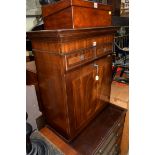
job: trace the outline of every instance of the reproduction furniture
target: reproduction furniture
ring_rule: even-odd
[[[42,103],[42,111],[45,117],[46,121],[55,132],[69,141],[76,137],[84,127],[86,127],[107,104],[110,99],[112,59],[111,57],[114,34],[116,31],[116,27],[107,27],[105,28],[70,29],[48,30],[29,32],[28,35],[29,38],[32,42],[32,47],[35,57],[35,61],[36,65],[39,89],[41,99]]]
[[[87,126],[84,131],[81,132],[74,140],[69,143],[65,143],[63,140],[58,137],[50,130],[46,127],[40,130],[40,132],[58,148],[64,153],[64,155],[72,154],[87,155],[118,155],[122,152],[120,152],[120,147],[123,129],[125,114],[126,110],[110,104],[108,104],[103,110],[94,120],[94,121]]]
[[[101,3],[94,2],[81,0],[62,0],[53,4],[43,5],[42,8],[42,13],[44,24],[44,29],[64,29],[73,28],[73,29],[77,28],[100,27],[111,26],[112,21],[111,17],[112,11],[112,6],[110,5],[105,5]]]

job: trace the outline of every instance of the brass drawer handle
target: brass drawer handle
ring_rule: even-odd
[[[117,133],[116,135],[117,139],[119,137],[119,133]]]
[[[101,148],[98,152],[101,154],[102,152],[103,154],[103,150]]]
[[[115,148],[118,148],[118,144],[115,144]]]

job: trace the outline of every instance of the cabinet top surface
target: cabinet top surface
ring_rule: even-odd
[[[62,33],[60,32],[77,32],[92,31],[97,31],[101,30],[99,31],[104,30],[115,30],[119,28],[118,26],[109,26],[105,27],[95,27],[91,28],[93,27],[89,28],[84,28],[70,29],[62,29],[48,30],[44,30],[32,31],[26,32],[29,33],[51,33],[54,32],[52,33],[56,32],[58,33],[58,32]]]
[[[33,31],[27,32],[27,35],[29,39],[42,38],[54,38],[52,39],[57,38],[73,38],[73,37],[78,39],[80,36],[80,38],[93,36],[98,35],[102,35],[106,33],[115,33],[118,29],[118,27],[114,26],[111,26],[107,27],[102,27],[88,28],[72,29],[63,29],[51,30],[47,30]]]

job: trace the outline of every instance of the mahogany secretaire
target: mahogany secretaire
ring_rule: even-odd
[[[93,118],[105,107],[107,102],[109,102],[110,95],[111,81],[111,74],[112,60],[111,56],[112,52],[112,47],[114,34],[116,31],[116,27],[108,27],[104,28],[71,29],[51,30],[45,30],[26,33],[32,42],[32,46],[35,58],[40,94],[42,102],[42,107],[43,113],[49,126],[68,141],[72,140],[82,129],[88,125]]]

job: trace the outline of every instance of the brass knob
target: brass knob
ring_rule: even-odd
[[[84,55],[82,55],[84,54],[80,55],[80,59],[81,61],[84,60]]]
[[[118,146],[118,144],[115,144],[115,148],[119,147]]]
[[[111,15],[111,11],[107,12],[110,14],[108,15]]]

